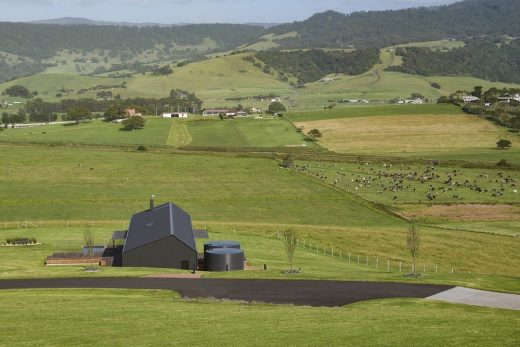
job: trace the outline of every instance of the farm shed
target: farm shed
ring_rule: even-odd
[[[127,267],[156,267],[161,268],[194,269],[197,265],[197,253],[190,215],[177,206],[171,203],[167,203],[156,207],[151,204],[151,209],[135,214],[131,219],[122,256],[122,266]]]

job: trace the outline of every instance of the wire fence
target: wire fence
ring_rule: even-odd
[[[363,252],[347,251],[340,247],[326,246],[315,241],[303,239],[297,239],[297,247],[311,253],[328,257],[337,261],[343,262],[354,265],[358,265],[364,268],[374,269],[385,272],[392,273],[413,273],[413,262],[399,257],[394,257],[371,255]],[[418,261],[416,263],[415,273],[424,274],[441,273],[473,274],[472,270],[466,267],[441,265],[434,263]],[[282,241],[283,237],[281,232],[278,231],[264,236],[277,239]]]

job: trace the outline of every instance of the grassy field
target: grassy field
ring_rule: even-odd
[[[289,171],[279,169],[277,161],[264,159],[195,155],[181,155],[92,150],[67,148],[41,148],[33,146],[0,145],[3,155],[0,167],[1,201],[0,220],[61,219],[124,220],[134,212],[146,207],[148,197],[152,194],[157,194],[160,201],[174,200],[191,212],[195,220],[265,222],[265,216],[269,214],[269,222],[276,223],[322,225],[394,225],[400,222],[358,202],[355,197],[343,194]]]
[[[192,136],[193,140],[191,146],[214,147],[303,147],[316,148],[317,146],[311,142],[305,141],[306,137],[300,132],[288,121],[282,118],[275,119],[247,119],[227,120],[223,121],[217,120],[203,120],[188,123],[188,130]]]
[[[153,146],[168,146],[177,147],[189,145],[199,147],[263,147],[267,148],[286,147],[303,147],[311,149],[320,148],[314,142],[305,141],[306,137],[284,118],[270,119],[254,119],[248,118],[223,121],[219,119],[197,117],[188,120],[147,117],[144,129],[130,132],[120,130],[122,124],[108,123],[99,120],[78,124],[71,124],[43,125],[29,128],[11,129],[0,132],[0,142],[8,143],[83,144],[118,146],[138,145]]]
[[[495,161],[504,152],[513,152],[520,157],[520,137],[515,134],[508,133],[505,128],[499,127],[488,121],[469,115],[450,115],[416,115],[349,118],[302,122],[294,123],[306,132],[312,129],[319,129],[323,136],[319,141],[320,145],[330,150],[341,153],[360,153],[376,155],[409,156],[419,156],[424,158],[431,153],[435,153],[434,158],[443,154],[464,154],[466,150],[473,151],[481,150],[494,152]],[[496,142],[501,139],[509,139],[513,144],[513,148],[508,151],[501,151],[496,149]]]
[[[169,137],[170,127],[172,127],[172,120],[152,117],[148,117],[144,129],[136,131],[121,131],[121,124],[111,123],[107,123],[100,120],[95,120],[86,123],[67,125],[45,125],[29,128],[9,129],[0,133],[0,142],[19,143],[27,142],[32,143],[44,143],[48,144],[57,143],[95,144],[100,145],[112,145],[116,146],[127,145],[136,145],[165,146]]]
[[[420,202],[428,204],[515,204],[520,205],[520,194],[514,192],[520,182],[520,173],[516,170],[503,170],[499,168],[465,168],[461,166],[447,165],[433,167],[429,162],[400,164],[396,163],[366,162],[354,163],[298,161],[295,170],[323,181],[330,185],[342,190],[346,190],[362,196],[366,199],[380,203],[397,205],[404,204],[419,204]],[[436,197],[428,200],[428,195]],[[481,216],[482,220],[486,220],[486,216]],[[516,210],[511,212],[514,217]]]
[[[290,112],[287,116],[293,123],[301,122],[350,118],[359,118],[381,116],[399,116],[408,115],[412,116],[423,115],[458,115],[463,114],[459,107],[449,104],[426,104],[410,105],[391,105],[365,106],[361,105],[349,106],[339,106],[331,110],[313,110]]]
[[[403,299],[359,303],[342,308],[320,308],[251,304],[205,300],[181,300],[178,294],[165,291],[111,290],[26,290],[3,292],[0,298],[0,311],[3,321],[0,331],[3,343],[10,346],[25,345],[83,345],[88,344],[124,346],[129,344],[148,345],[205,346],[210,341],[226,341],[227,345],[272,346],[283,344],[306,346],[331,345],[381,346],[386,345],[460,345],[487,346],[491,345],[514,346],[518,344],[518,331],[519,316],[517,312],[512,311],[460,306],[419,300]]]

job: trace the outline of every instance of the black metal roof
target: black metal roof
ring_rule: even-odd
[[[145,211],[136,214],[131,218],[129,229],[126,236],[126,241],[123,251],[123,253],[167,237],[173,236],[195,251],[196,247],[190,215],[174,204],[167,203]]]

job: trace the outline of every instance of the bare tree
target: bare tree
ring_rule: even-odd
[[[414,223],[412,223],[409,227],[407,238],[407,247],[413,259],[413,263],[412,274],[415,275],[416,273],[416,258],[418,254],[420,244],[420,240],[419,227]]]
[[[295,250],[296,250],[298,237],[297,232],[291,229],[288,229],[283,232],[283,239],[286,252],[289,262],[291,272],[293,269],[293,261]]]
[[[93,255],[94,241],[95,243],[94,235],[92,231],[90,226],[87,226],[84,231],[84,238],[85,246],[87,247],[88,257],[89,257],[91,262],[89,270],[93,269],[92,259]]]

